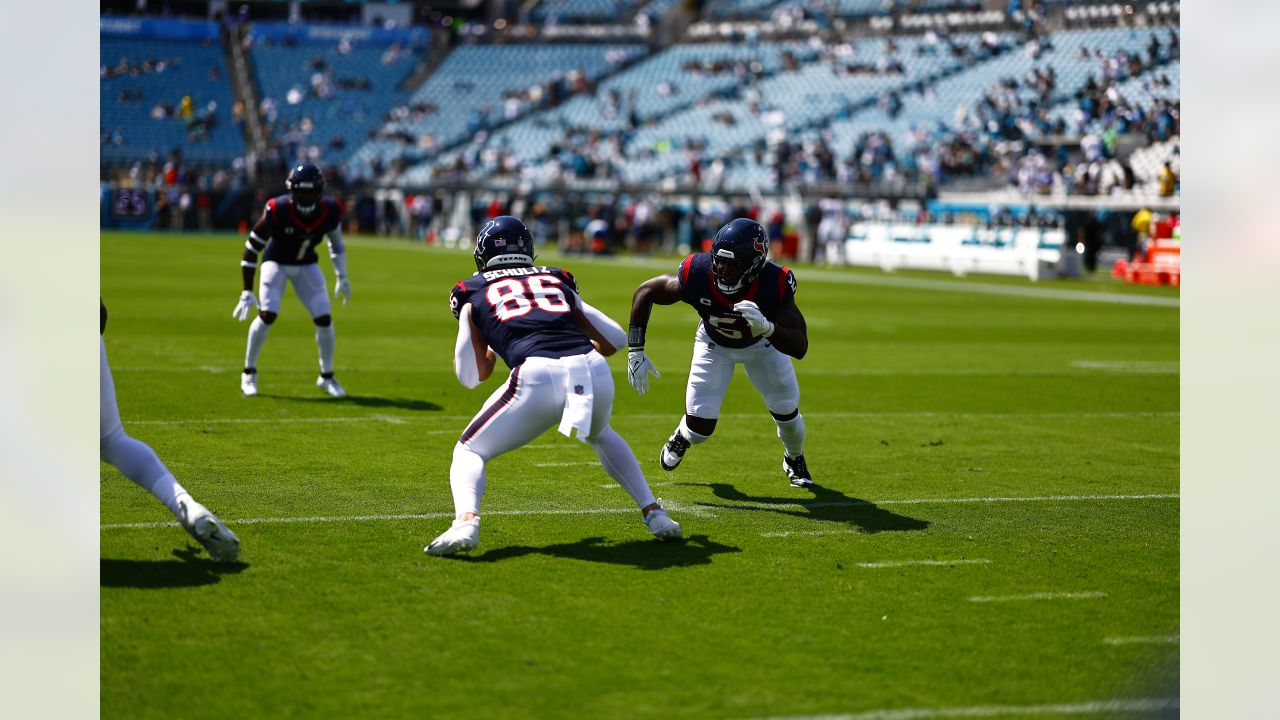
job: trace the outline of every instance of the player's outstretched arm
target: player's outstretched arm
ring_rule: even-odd
[[[795,302],[792,300],[779,307],[773,332],[769,337],[769,341],[780,351],[797,359],[801,359],[806,355],[808,347],[807,334],[807,327],[805,319]]]
[[[340,293],[343,299],[343,304],[347,305],[350,295],[350,285],[347,275],[347,269],[345,245],[340,225],[326,234],[330,257],[335,271],[335,287],[333,296],[335,301]]]
[[[679,281],[675,275],[663,275],[651,279],[641,284],[634,293],[627,338],[628,348],[628,382],[641,396],[648,391],[649,376],[660,377],[660,373],[656,369],[644,351],[646,330],[653,304],[668,305],[679,302]]]
[[[613,354],[627,342],[627,335],[618,324],[602,312],[578,297],[575,309],[575,319],[579,327],[591,340],[601,354],[607,357]]]
[[[496,364],[496,357],[488,345],[481,331],[471,319],[471,306],[464,303],[459,314],[459,326],[455,349],[454,365],[455,373],[460,383],[469,389],[476,387],[490,376]]]
[[[250,311],[257,306],[257,300],[252,290],[260,254],[266,246],[271,234],[271,226],[265,212],[263,217],[257,222],[251,231],[245,245],[241,263],[242,279],[242,290],[239,301],[233,311],[233,317],[241,321],[247,319]]]

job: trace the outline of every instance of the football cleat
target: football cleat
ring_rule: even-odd
[[[468,520],[455,520],[450,528],[436,538],[424,549],[425,553],[432,555],[447,555],[470,550],[476,547],[478,543],[479,525],[479,518]]]
[[[209,510],[193,500],[179,501],[180,514],[178,519],[183,528],[206,549],[213,560],[225,563],[233,562],[239,557],[240,545],[237,536]]]
[[[323,376],[317,377],[316,385],[326,394],[332,397],[341,398],[347,396],[344,389],[333,376],[327,378]]]
[[[242,372],[241,379],[241,387],[242,393],[246,396],[254,396],[258,395],[258,390],[256,382],[256,372]]]
[[[809,487],[814,484],[809,472],[803,454],[793,458],[784,454],[783,463],[783,469],[790,481],[790,484],[794,487]]]
[[[660,456],[660,463],[662,468],[667,471],[672,471],[679,465],[682,460],[685,453],[690,446],[690,442],[682,435],[677,431],[671,436],[663,447]]]
[[[682,527],[670,517],[664,508],[659,507],[648,512],[644,517],[644,522],[652,534],[660,541],[673,540],[682,538]],[[660,499],[656,501],[661,505],[662,501]]]

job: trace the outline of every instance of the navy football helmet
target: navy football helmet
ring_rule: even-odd
[[[300,213],[307,214],[315,212],[325,187],[325,179],[320,169],[312,163],[303,163],[294,167],[289,173],[286,180],[286,187],[293,204]]]
[[[521,220],[512,216],[498,216],[486,223],[476,237],[474,255],[477,270],[481,272],[494,267],[506,265],[532,265],[534,257],[534,242],[530,233]]]
[[[767,261],[770,244],[766,231],[759,223],[747,218],[736,218],[721,228],[717,233],[712,244],[713,275],[718,289],[727,294],[735,293],[756,280]]]

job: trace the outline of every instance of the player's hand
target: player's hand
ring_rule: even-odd
[[[649,387],[649,374],[656,378],[660,378],[660,374],[646,355],[643,349],[628,349],[628,376],[629,384],[641,395],[645,394]]]
[[[251,310],[258,307],[258,301],[252,291],[244,290],[241,294],[239,300],[232,313],[232,317],[240,321],[244,321],[249,315]]]
[[[774,330],[774,324],[764,317],[757,304],[751,301],[742,301],[734,304],[734,310],[738,312],[748,324],[753,336],[770,336]]]
[[[338,276],[336,279],[333,299],[336,300],[341,293],[344,306],[348,303],[350,292],[350,287],[349,280],[344,276]]]

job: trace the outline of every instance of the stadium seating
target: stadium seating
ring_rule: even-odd
[[[327,164],[343,163],[366,139],[371,131],[381,125],[387,112],[404,94],[396,88],[415,68],[419,59],[417,51],[397,45],[370,43],[305,42],[269,45],[258,41],[251,50],[261,98],[274,107],[275,121],[268,117],[270,133],[279,141],[320,148],[322,161]]]
[[[553,19],[559,22],[604,23],[619,21],[622,15],[637,4],[637,0],[620,0],[616,2],[612,0],[543,0],[532,10],[531,19],[538,23],[545,23]]]
[[[227,163],[246,151],[241,128],[232,120],[234,100],[222,47],[217,41],[174,40],[103,35],[100,40],[101,79],[100,130],[103,136],[100,159],[105,164],[136,161],[155,154],[161,157],[178,148],[189,163]]]
[[[609,46],[597,44],[532,44],[502,46],[472,45],[456,48],[438,69],[409,99],[409,103],[448,111],[431,113],[421,120],[395,120],[384,125],[380,132],[385,135],[404,134],[415,137],[430,136],[432,149],[444,148],[504,121],[508,113],[524,114],[548,97],[551,85],[563,84],[571,73],[580,73],[582,84],[593,82],[619,64],[644,53],[644,47],[637,45]],[[407,152],[404,144],[393,140],[376,140],[365,144],[352,160],[355,172],[364,172],[376,160],[388,161]],[[427,154],[415,149],[410,154]],[[567,96],[573,88],[563,90]]]

